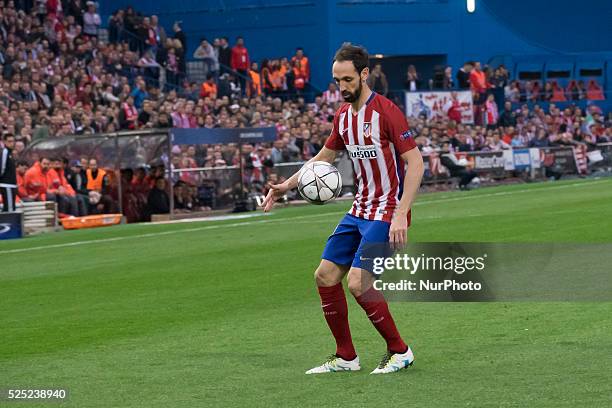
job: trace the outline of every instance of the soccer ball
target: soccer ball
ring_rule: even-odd
[[[342,182],[340,174],[334,166],[324,161],[317,161],[305,164],[298,175],[298,190],[301,196],[310,203],[320,205],[332,200],[338,196],[342,188]]]

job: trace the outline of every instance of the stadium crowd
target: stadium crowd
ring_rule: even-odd
[[[250,60],[244,39],[238,38],[231,48],[228,38],[202,39],[193,56],[204,63],[207,80],[201,84],[187,79],[186,62],[187,39],[178,23],[174,23],[172,36],[166,33],[156,16],[143,16],[130,7],[113,14],[109,21],[108,42],[100,41],[98,34],[101,22],[95,3],[77,0],[40,2],[29,4],[8,0],[0,8],[0,59],[2,78],[0,90],[0,114],[3,135],[13,135],[20,180],[19,197],[24,200],[55,199],[62,213],[77,215],[116,211],[118,197],[113,173],[98,169],[95,157],[87,157],[72,163],[61,157],[40,158],[36,163],[28,163],[21,154],[31,142],[73,134],[90,134],[152,128],[226,128],[276,126],[279,137],[272,145],[247,146],[243,152],[247,185],[263,191],[266,179],[278,177],[274,164],[307,160],[317,153],[330,133],[333,114],[343,99],[334,83],[308,103],[303,96],[310,88],[310,64],[303,50],[298,48],[294,56],[264,60],[259,64]],[[439,86],[444,89],[471,89],[474,95],[475,125],[461,124],[451,103],[447,110],[448,118],[432,119],[422,116],[411,119],[419,148],[425,153],[441,150],[447,142],[456,151],[497,150],[516,147],[612,142],[612,115],[605,116],[593,103],[584,111],[575,105],[561,110],[554,103],[566,100],[598,100],[604,97],[598,84],[572,81],[564,91],[551,81],[542,90],[539,81],[509,82],[505,67],[480,67],[480,63],[465,63],[453,79],[452,69],[448,66]],[[122,170],[124,210],[134,220],[145,219],[149,214],[168,212],[169,204],[164,166]],[[241,162],[237,145],[174,147],[168,165],[173,170],[235,167]],[[210,177],[201,171],[173,172],[175,207],[183,210],[206,209],[214,206],[209,193],[203,193]],[[385,75],[379,65],[373,67],[370,80],[373,90],[391,96]],[[424,83],[413,65],[406,72],[406,90],[423,89]],[[516,102],[550,102],[548,107],[521,105],[516,109]],[[232,185],[216,196],[230,197],[236,194],[236,186]]]

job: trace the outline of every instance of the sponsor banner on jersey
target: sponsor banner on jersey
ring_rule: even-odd
[[[577,244],[573,243],[409,243],[402,249],[393,248],[388,244],[369,244],[364,247],[359,260],[365,275],[361,280],[364,285],[370,285],[372,276],[375,280],[374,285],[390,301],[587,301],[612,301],[612,277],[609,273],[609,266],[612,261],[612,243]]]
[[[472,95],[470,91],[442,91],[438,92],[430,91],[425,92],[405,92],[405,96],[406,116],[414,118],[424,115],[429,119],[435,119],[448,118],[448,112],[452,109],[457,110],[461,118],[461,123],[469,124],[474,123]]]
[[[365,160],[376,159],[378,155],[378,151],[376,145],[345,145],[349,155],[352,159],[358,159]]]

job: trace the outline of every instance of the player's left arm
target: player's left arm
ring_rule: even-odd
[[[422,156],[414,140],[414,132],[410,130],[406,117],[402,111],[394,105],[388,110],[387,123],[387,130],[390,138],[401,158],[403,162],[397,165],[405,165],[405,174],[402,197],[393,215],[389,233],[389,240],[391,245],[395,247],[401,247],[407,242],[408,215],[421,183],[424,170],[424,165]]]
[[[424,170],[424,165],[422,156],[418,148],[415,147],[401,154],[401,158],[406,165],[406,174],[404,179],[403,194],[398,206],[395,210],[389,232],[389,237],[391,245],[399,247],[403,246],[407,242],[408,214],[411,208],[420,186]]]

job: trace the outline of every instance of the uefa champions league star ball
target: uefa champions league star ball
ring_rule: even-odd
[[[310,203],[320,205],[330,201],[339,195],[342,188],[342,181],[339,171],[332,165],[323,161],[314,161],[303,166],[299,174],[298,181],[298,190],[301,196]]]

